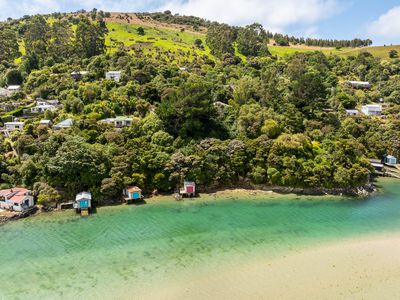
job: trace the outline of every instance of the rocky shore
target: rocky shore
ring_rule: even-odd
[[[33,207],[33,208],[25,212],[8,212],[5,214],[0,214],[0,225],[3,224],[4,224],[10,221],[25,218],[34,214],[38,211],[38,209],[37,207]]]
[[[292,187],[274,186],[260,185],[248,184],[244,183],[233,187],[230,189],[241,189],[250,191],[254,191],[271,192],[279,194],[294,194],[306,196],[322,196],[326,195],[339,196],[366,197],[377,191],[377,187],[373,184],[368,184],[360,187],[342,188],[308,188]],[[204,193],[209,193],[222,192],[225,190],[229,190],[230,188],[225,187],[223,188],[209,188],[204,190]]]

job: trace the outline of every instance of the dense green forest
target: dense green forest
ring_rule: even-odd
[[[214,23],[210,25],[205,42],[213,56],[206,55],[202,40],[195,40],[192,46],[205,54],[192,53],[195,58],[184,65],[176,64],[177,56],[190,56],[186,51],[163,51],[155,46],[150,50],[153,54],[119,44],[115,51],[109,51],[106,41],[110,26],[103,19],[106,13],[94,11],[87,14],[36,16],[0,23],[0,86],[21,85],[23,90],[1,96],[1,123],[17,118],[25,123],[22,131],[14,130],[9,137],[0,136],[0,172],[2,186],[22,185],[35,189],[40,203],[50,203],[72,197],[74,193],[86,189],[94,193],[95,199],[118,199],[124,186],[133,184],[149,191],[171,192],[186,179],[195,181],[201,188],[213,188],[248,183],[300,187],[348,187],[361,186],[367,182],[370,169],[368,158],[380,158],[387,153],[400,157],[400,59],[380,60],[367,52],[345,58],[316,52],[296,53],[278,59],[270,55],[266,43],[268,35],[261,25],[255,24],[234,30],[227,25]],[[385,105],[383,117],[347,116],[345,109],[359,109],[363,104],[378,102],[382,98]],[[38,115],[25,115],[22,109],[34,105],[36,98],[60,101],[62,106]],[[117,116],[129,116],[134,119],[131,126],[120,128],[99,121]],[[69,118],[75,121],[71,128],[56,130],[39,123],[44,118],[55,124]],[[343,83],[348,80],[370,81],[372,89],[354,89]],[[118,70],[123,72],[119,82],[105,79],[105,71]],[[71,72],[87,71],[83,76],[73,77]],[[146,28],[141,28],[140,35],[146,35]],[[17,103],[17,109],[8,109]]]

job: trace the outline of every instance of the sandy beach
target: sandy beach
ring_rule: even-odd
[[[141,299],[268,299],[400,299],[400,236],[396,236],[373,237],[358,241],[342,241],[337,244],[309,249],[270,260],[263,261],[212,274],[171,285],[165,288],[158,289],[153,293],[145,296]]]

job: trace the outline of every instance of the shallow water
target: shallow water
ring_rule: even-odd
[[[149,293],[160,284],[192,276],[197,273],[211,274],[223,265],[230,266],[258,257],[269,257],[315,245],[345,238],[359,238],[365,235],[400,231],[400,181],[385,180],[380,182],[384,192],[364,200],[339,197],[310,197],[266,195],[261,197],[241,199],[207,200],[199,199],[195,201],[156,203],[139,206],[125,206],[102,208],[88,218],[82,218],[70,212],[45,215],[10,223],[0,227],[0,276],[3,280],[0,287],[0,299],[43,299],[66,298],[70,299],[105,298],[138,298],[140,294]]]

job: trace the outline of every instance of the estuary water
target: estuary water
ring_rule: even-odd
[[[0,299],[140,299],[142,295],[150,295],[161,286],[166,286],[171,282],[181,282],[183,287],[194,276],[211,276],[221,270],[259,259],[267,259],[304,249],[345,239],[358,239],[366,236],[400,232],[400,181],[386,179],[379,182],[382,191],[366,199],[266,194],[256,196],[239,194],[222,198],[209,197],[179,202],[170,200],[150,201],[146,205],[108,207],[98,209],[97,213],[84,218],[70,212],[44,214],[0,226]]]

